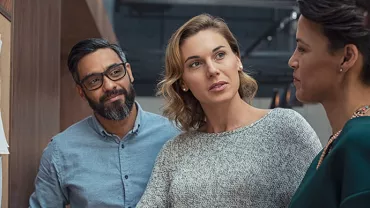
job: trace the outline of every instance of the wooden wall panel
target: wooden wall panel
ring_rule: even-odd
[[[65,129],[72,124],[91,114],[91,110],[87,103],[80,98],[75,88],[75,84],[69,71],[67,65],[67,58],[72,46],[83,39],[96,37],[100,38],[104,38],[116,44],[117,39],[112,26],[108,19],[108,16],[101,0],[62,0],[62,13],[61,46],[61,98],[60,121],[60,127],[61,131]]]
[[[99,33],[99,37],[101,37],[113,43],[117,43],[117,38],[115,33],[113,29],[113,26],[109,19],[109,17],[106,11],[107,11],[102,0],[86,0],[88,6],[91,14],[95,23],[95,27],[98,29]]]
[[[10,44],[11,42],[11,23],[8,19],[1,15],[0,16],[0,29],[1,39],[3,43],[2,46],[0,56],[0,107],[1,115],[3,123],[4,131],[9,144],[9,117],[10,95],[10,84],[11,62],[11,56],[10,58],[11,50]],[[2,207],[8,207],[8,164],[9,155],[3,155],[2,158],[2,204],[1,202]]]
[[[3,16],[9,20],[11,20],[13,4],[13,0],[0,0],[0,12]]]
[[[83,39],[95,37],[99,37],[99,32],[96,27],[91,13],[87,5],[86,1],[82,0],[77,1],[73,0],[63,0],[62,3],[61,47],[61,92],[60,129],[62,131],[72,124],[91,114],[91,111],[87,104],[79,96],[75,88],[75,84],[69,71],[67,65],[67,59],[70,49],[79,41]]]
[[[12,32],[13,36],[12,43],[13,50],[12,57],[12,72],[10,110],[10,140],[9,183],[9,207],[19,208],[20,207],[28,207],[28,200],[30,195],[34,189],[34,181],[38,168],[41,155],[51,137],[59,132],[60,124],[60,56],[61,0],[16,0],[14,3],[14,10],[12,22]]]

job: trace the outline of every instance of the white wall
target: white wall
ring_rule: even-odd
[[[161,109],[163,105],[163,99],[162,99],[158,97],[136,97],[136,101],[138,101],[142,108],[147,111],[161,115],[162,115],[162,109]]]
[[[298,112],[306,119],[316,132],[320,139],[323,145],[325,145],[328,139],[331,134],[331,130],[330,125],[327,119],[326,114],[322,106],[318,104],[309,104],[302,107],[293,108]],[[161,108],[163,105],[163,99],[156,97],[137,97],[137,101],[139,102],[141,106],[144,110],[158,114],[162,114]],[[264,109],[270,108],[271,98],[257,98],[253,101],[252,105],[259,108],[266,108]]]

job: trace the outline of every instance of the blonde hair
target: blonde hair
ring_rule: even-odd
[[[222,35],[228,42],[233,52],[240,58],[240,53],[238,44],[236,39],[231,32],[223,19],[214,17],[207,14],[202,14],[192,18],[183,25],[173,34],[168,43],[165,56],[165,72],[163,80],[158,85],[158,90],[157,95],[163,96],[165,100],[165,104],[163,114],[171,120],[175,122],[177,126],[186,131],[192,128],[195,129],[201,127],[205,122],[205,114],[199,102],[190,91],[185,92],[181,90],[181,86],[180,81],[183,74],[183,65],[180,50],[182,43],[188,38],[196,34],[200,31],[208,29],[212,29]],[[258,87],[256,82],[252,77],[241,71],[239,71],[240,86],[239,87],[238,92],[241,98],[247,102],[250,102],[254,97]]]

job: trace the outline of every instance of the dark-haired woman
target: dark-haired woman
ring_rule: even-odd
[[[288,64],[294,69],[294,82],[297,90],[296,95],[300,101],[308,103],[321,103],[325,109],[332,128],[333,133],[323,151],[319,153],[312,163],[290,204],[290,208],[332,208],[336,207],[345,208],[370,208],[370,113],[369,109],[370,103],[370,42],[368,24],[368,0],[298,0],[301,15],[298,22],[297,35],[297,47]]]

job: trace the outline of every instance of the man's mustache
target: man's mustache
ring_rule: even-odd
[[[118,90],[117,89],[109,91],[106,92],[99,100],[100,103],[102,103],[108,99],[112,97],[120,95],[125,95],[126,97],[128,93],[127,92],[124,88]]]

